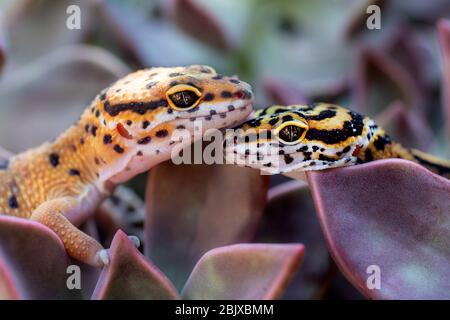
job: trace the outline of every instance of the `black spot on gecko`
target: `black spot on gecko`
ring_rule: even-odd
[[[150,124],[150,122],[146,120],[144,122],[143,120],[142,127],[144,129],[146,129]]]
[[[133,122],[131,121],[133,120],[127,120],[126,122],[127,126],[131,126]]]
[[[68,173],[69,173],[70,176],[80,176],[80,171],[77,169],[70,169]]]
[[[279,121],[279,118],[277,117],[273,118],[268,122],[268,123],[273,126],[274,125]]]
[[[314,152],[315,152],[319,150],[319,147],[317,146],[312,146],[313,153]]]
[[[209,93],[205,94],[205,95],[203,99],[205,101],[212,101],[214,98],[214,94],[210,93]]]
[[[384,149],[386,145],[391,143],[391,141],[390,137],[386,135],[387,136],[378,136],[378,138],[374,141],[374,145],[377,150],[384,150]]]
[[[230,98],[232,97],[232,93],[229,91],[222,91],[221,93],[221,97],[224,98]]]
[[[54,167],[57,167],[59,164],[60,157],[59,154],[55,153],[51,153],[49,156],[49,160],[50,164]]]
[[[236,79],[230,79],[229,81],[234,84],[239,84],[240,82],[240,80]]]
[[[333,162],[339,160],[331,157],[325,156],[327,155],[320,154],[318,158],[320,160],[329,162]]]
[[[8,200],[8,204],[11,209],[15,209],[19,208],[19,206],[17,198],[15,195],[11,195],[13,196],[10,196]]]
[[[89,132],[89,128],[90,128],[89,124],[87,124],[84,126],[84,130],[87,134]]]
[[[236,108],[232,105],[230,105],[226,108],[230,111],[234,111],[235,109]]]
[[[307,161],[311,160],[311,158],[312,152],[303,152],[304,157],[303,161]]]
[[[100,111],[98,110],[96,110],[95,115],[97,118],[100,116]]]
[[[147,144],[151,141],[151,137],[147,136],[143,138],[142,138],[137,141],[137,143],[142,145],[143,144]]]
[[[318,121],[326,119],[335,117],[336,116],[336,112],[337,111],[328,109],[329,110],[325,110],[321,111],[318,115],[307,115],[303,114],[301,115],[304,119],[309,120],[313,120]]]
[[[92,126],[91,130],[91,134],[95,137],[96,137],[97,129],[98,129],[97,126]]]
[[[290,115],[286,115],[282,117],[283,122],[292,121],[293,119],[294,118]]]
[[[112,136],[109,134],[105,134],[103,138],[103,142],[104,144],[108,144],[112,142]]]
[[[305,152],[309,149],[308,146],[302,146],[301,148],[297,149],[297,152]]]
[[[156,132],[156,137],[161,138],[166,137],[168,135],[168,131],[166,129],[162,129]]]
[[[157,83],[156,81],[152,81],[148,83],[147,83],[145,87],[147,89],[149,89],[155,86]]]
[[[349,146],[345,147],[342,151],[344,153],[346,153],[350,151],[351,147]]]
[[[223,79],[223,75],[222,74],[218,74],[215,76],[211,78],[214,80],[218,80]]]
[[[171,73],[170,72],[169,77],[171,77],[174,78],[172,77],[182,76],[183,74],[179,72],[173,72],[175,73]]]
[[[116,146],[115,144],[113,148],[114,150],[114,151],[120,154],[121,154],[125,151],[124,150],[120,145],[116,144]]]
[[[284,160],[286,164],[289,164],[293,162],[294,160],[295,159],[288,154],[285,154],[284,156]]]

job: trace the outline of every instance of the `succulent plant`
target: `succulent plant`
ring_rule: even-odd
[[[69,259],[56,235],[43,225],[22,219],[0,216],[0,299],[276,299],[359,298],[382,299],[449,299],[448,271],[449,253],[450,182],[409,161],[390,159],[351,167],[308,173],[308,185],[279,176],[261,176],[258,171],[226,165],[177,165],[167,162],[152,169],[148,177],[141,176],[128,184],[145,198],[146,210],[142,253],[130,245],[117,225],[107,223],[97,214],[82,227],[111,249],[111,265],[102,271],[81,264],[81,290],[68,290],[68,266],[77,264]],[[118,77],[137,67],[199,63],[214,65],[222,73],[237,74],[254,85],[258,98],[257,107],[322,100],[342,104],[374,117],[396,140],[409,147],[416,147],[445,157],[449,153],[450,111],[450,7],[446,1],[427,1],[426,8],[418,1],[303,1],[174,0],[168,1],[86,1],[81,4],[82,28],[76,31],[65,28],[67,1],[22,1],[0,2],[4,21],[0,36],[0,145],[14,152],[20,152],[55,136],[73,122],[93,96]],[[371,3],[382,7],[382,30],[367,30],[365,8]],[[373,265],[380,268],[382,287],[373,289],[367,285]],[[0,158],[11,154],[1,150]]]

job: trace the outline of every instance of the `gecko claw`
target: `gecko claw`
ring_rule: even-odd
[[[141,247],[140,246],[140,241],[138,237],[134,236],[128,236],[129,239],[132,243],[133,241],[134,246],[137,248]]]
[[[110,259],[108,252],[109,251],[105,249],[101,249],[97,254],[97,261],[101,262],[104,265],[102,266],[106,266],[109,265]]]

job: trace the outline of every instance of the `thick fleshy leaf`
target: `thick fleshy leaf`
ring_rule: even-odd
[[[209,12],[192,0],[171,0],[171,13],[174,20],[183,31],[188,33],[199,40],[220,50],[226,51],[230,49],[230,45],[227,39],[223,29],[217,20]]]
[[[6,216],[0,216],[0,258],[12,276],[13,281],[21,299],[68,299],[81,298],[79,290],[69,290],[66,283],[68,277],[67,268],[71,263],[65,251],[61,240],[49,229],[41,224],[24,219]]]
[[[97,94],[120,76],[126,74],[129,70],[120,60],[102,49],[85,46],[76,46],[55,51],[41,59],[38,63],[29,65],[9,76],[0,83],[0,98],[2,105],[0,112],[0,145],[5,147],[15,152],[23,151],[31,147],[35,147],[47,140],[52,139],[70,127],[80,116],[83,111]]]
[[[443,63],[442,74],[443,77],[442,82],[443,104],[444,110],[444,115],[446,118],[446,123],[448,136],[450,137],[450,20],[446,20],[442,19],[438,23],[439,40],[440,42],[443,59]]]
[[[353,108],[372,116],[383,110],[389,105],[395,101],[402,101],[407,105],[419,112],[423,110],[421,107],[423,103],[423,95],[420,89],[409,73],[399,64],[393,59],[380,50],[372,49],[363,49],[359,58],[359,64],[357,73],[353,83],[354,87],[353,96]]]
[[[125,233],[119,230],[116,234],[113,240],[109,251],[110,259],[110,264],[103,269],[93,295],[93,299],[177,299],[178,297],[176,290],[164,274],[144,258],[134,246]]]
[[[389,159],[351,167],[309,173],[308,178],[311,186],[315,204],[328,245],[335,260],[343,273],[368,298],[416,299],[450,299],[450,270],[448,266],[450,262],[450,181],[436,175],[418,165],[408,161],[396,159]],[[378,274],[380,270],[380,289],[368,289],[378,284],[374,279]]]
[[[196,265],[183,290],[182,295],[183,299],[277,299],[281,297],[289,282],[298,270],[304,254],[304,247],[300,244],[238,244],[214,249],[205,254]]]
[[[306,299],[319,298],[326,290],[329,282],[331,267],[329,254],[316,215],[310,192],[306,184],[298,181],[291,181],[282,184],[270,189],[268,196],[269,199],[255,238],[255,242],[280,243],[303,243],[307,249],[304,262],[301,269],[295,277],[288,288],[284,297],[288,299]]]
[[[268,181],[268,176],[263,176],[256,170],[228,165],[176,165],[169,161],[152,169],[149,177],[146,196],[147,214],[145,229],[146,244],[145,249],[146,254],[175,284],[177,288],[181,288],[197,260],[207,251],[216,247],[241,242],[247,242],[251,240],[265,204]]]
[[[0,300],[14,300],[19,299],[19,294],[16,289],[15,286],[12,275],[10,273],[6,267],[0,259]]]
[[[390,135],[392,139],[400,143],[406,147],[417,148],[425,151],[430,149],[432,146],[433,138],[433,134],[427,123],[412,110],[408,109],[402,102],[394,102],[383,112],[377,116],[377,123]]]

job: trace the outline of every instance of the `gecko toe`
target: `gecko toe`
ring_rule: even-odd
[[[134,236],[128,236],[129,240],[134,244],[136,248],[139,248],[140,246],[140,241],[138,237]]]

